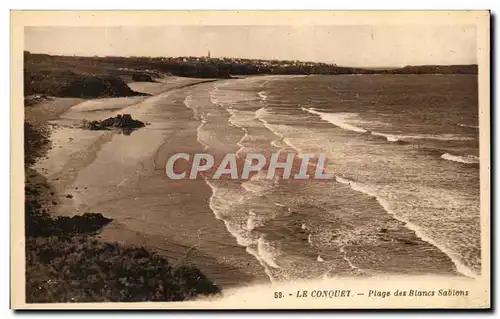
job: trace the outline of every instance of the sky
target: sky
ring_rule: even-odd
[[[476,64],[476,27],[472,25],[416,25],[375,25],[273,26],[208,26],[114,27],[25,27],[25,49],[33,53],[45,53],[61,55],[98,56],[164,56],[168,57],[189,56],[206,56],[210,49],[211,57],[232,57],[295,60],[334,63],[344,66],[384,67],[393,66],[436,64]]]

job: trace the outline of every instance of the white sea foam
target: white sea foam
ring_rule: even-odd
[[[397,135],[388,134],[376,132],[374,132],[372,130],[371,134],[375,136],[380,136],[385,137],[387,141],[391,142],[395,142],[399,141],[399,137],[395,136]]]
[[[361,269],[353,264],[347,256],[347,255],[343,246],[341,247],[340,248],[340,252],[342,253],[342,257],[347,263],[351,269],[358,271],[362,271]]]
[[[479,163],[479,158],[475,156],[471,155],[465,156],[460,156],[454,155],[447,153],[444,154],[440,157],[445,160],[452,161],[467,164],[475,164]]]
[[[259,254],[257,249],[252,246],[247,246],[246,248],[246,252],[255,257],[263,267],[265,272],[269,278],[272,283],[276,282],[275,281],[275,279],[271,272],[270,267],[261,257]]]
[[[269,124],[270,123],[265,120],[265,117],[269,116],[269,114],[265,108],[266,107],[262,107],[255,112],[256,116],[256,118],[262,122],[265,127],[275,135],[279,138],[278,139],[271,141],[270,144],[278,148],[281,148],[280,143],[281,142],[285,144],[291,148],[295,150],[300,154],[300,150],[296,147],[287,139],[280,133],[274,129],[273,130],[273,125]]]
[[[451,141],[459,141],[472,140],[473,138],[458,135],[450,134],[425,134],[403,135],[393,134],[376,132],[374,131],[369,132],[375,136],[380,136],[385,137],[387,141],[392,142],[397,142],[401,140],[410,140],[412,139],[417,140],[426,139],[430,140]]]
[[[192,106],[192,97],[191,95],[187,95],[184,100],[184,105],[188,108],[192,110],[195,118],[201,121],[200,125],[197,128],[197,142],[204,146],[204,149],[208,149],[209,145],[208,141],[210,140],[210,133],[203,130],[203,126],[207,123],[207,120],[198,112],[196,108]]]
[[[229,232],[237,239],[238,244],[245,246],[247,251],[251,254],[255,256],[264,267],[269,277],[273,280],[270,269],[278,267],[280,261],[277,254],[263,238],[257,240],[257,237],[249,238],[249,233],[256,228],[259,221],[255,213],[249,213],[247,221],[243,219],[241,223],[236,223],[224,220],[228,218],[228,212],[232,210],[224,208],[224,213],[221,209],[210,205],[216,217],[223,220]],[[449,134],[437,135],[399,135],[386,134],[375,132],[370,132],[356,124],[356,114],[352,113],[338,113],[335,114],[325,113],[328,119],[321,115],[315,109],[302,109],[310,113],[318,115],[324,120],[344,129],[361,133],[369,132],[374,135],[384,136],[389,142],[396,142],[399,138],[420,139],[431,138],[445,140],[451,140],[456,139],[458,140],[469,139]],[[263,94],[258,94],[264,106],[255,112],[255,118],[261,121],[265,126],[279,138],[271,143],[274,145],[285,144],[296,149],[284,136],[276,131],[282,131],[280,126],[275,124],[269,124],[266,119],[273,123],[272,118],[273,114],[268,111],[266,102],[267,96],[264,98]],[[228,96],[224,95],[219,99],[215,90],[211,95],[212,102],[225,109],[233,116],[237,113],[228,106]],[[385,207],[383,199],[380,199],[371,188],[363,189],[364,185],[360,184],[361,189],[353,187],[353,189],[376,197],[379,202],[389,213],[394,214],[391,210],[388,203]],[[243,186],[245,190],[258,193],[262,191],[259,184],[251,182]],[[218,201],[225,200],[231,201],[238,200],[219,192],[216,197],[218,197]],[[467,275],[468,269],[453,260],[457,266],[458,270]],[[355,182],[338,177],[337,181],[344,180],[345,184],[350,184]],[[414,229],[412,224],[406,224],[416,232],[419,237],[423,238],[420,232]],[[246,138],[247,134],[237,144],[242,148]],[[234,126],[238,122],[235,117],[228,121]],[[445,251],[430,240],[424,239],[443,251]],[[211,200],[215,195],[215,190],[212,188],[213,194]],[[318,261],[323,258],[318,256]],[[305,224],[301,227],[305,230]],[[311,241],[310,235],[307,240]],[[287,137],[290,134],[284,133]],[[472,274],[471,277],[476,275]],[[327,115],[333,115],[333,117]]]
[[[422,134],[406,135],[402,135],[383,133],[372,131],[370,133],[375,136],[381,136],[386,138],[390,142],[396,142],[402,140],[410,140],[412,139],[417,140],[426,139],[430,140],[453,141],[472,140],[472,138],[458,135],[450,134]]]
[[[260,219],[258,215],[253,211],[249,211],[249,216],[247,222],[247,230],[250,231],[251,231],[257,227],[261,226],[264,224],[262,219]]]
[[[218,100],[216,95],[219,89],[218,88],[214,83],[213,89],[209,92],[209,94],[211,103],[215,105],[221,106],[220,101]]]
[[[249,211],[247,218],[246,223],[242,223],[241,216],[232,216],[232,212],[244,202],[248,200],[248,195],[245,191],[252,193],[254,197],[269,188],[269,181],[261,180],[259,174],[256,174],[248,181],[242,184],[243,189],[232,189],[219,184],[215,181],[205,180],[205,181],[212,191],[212,195],[209,200],[209,206],[216,218],[223,221],[227,230],[236,240],[239,245],[245,247],[247,252],[252,255],[260,262],[271,281],[275,281],[269,268],[279,268],[274,259],[275,250],[264,239],[260,239],[252,232],[255,228],[264,224],[264,220],[255,211]],[[237,143],[239,147],[237,154],[243,150],[245,139],[249,137],[246,128],[246,120],[257,119],[255,115],[247,111],[232,109],[230,96],[221,96],[219,90],[215,84],[213,88],[209,93],[212,104],[219,106],[229,113],[228,124],[234,127],[240,128],[245,134]],[[191,96],[187,96],[184,101],[185,106],[192,110],[196,119],[200,120],[201,122],[197,129],[198,142],[207,148],[210,143],[212,136],[209,132],[205,132],[203,127],[207,121],[203,116],[203,109],[197,108]]]
[[[258,93],[258,95],[261,99],[262,101],[266,101],[267,99],[267,95],[265,93],[267,92],[262,91]]]
[[[255,211],[250,211],[244,229],[223,219],[229,232],[237,239],[238,244],[246,247],[246,251],[257,259],[263,266],[266,273],[273,282],[274,279],[268,267],[280,268],[275,261],[275,250],[270,246],[268,242],[261,238],[256,241],[250,234],[255,228],[265,224]],[[245,147],[244,143],[250,137],[246,128],[254,119],[260,121],[257,123],[265,123],[259,119],[259,113],[264,112],[264,108],[259,109],[252,114],[250,112],[231,108],[232,101],[222,102],[217,95],[219,89],[216,87],[210,92],[211,102],[216,104],[225,109],[230,115],[228,121],[230,125],[237,127],[244,131],[244,135],[237,143],[239,149],[236,153],[237,155],[244,151]],[[257,196],[261,194],[273,186],[271,181],[266,180],[263,171],[253,176],[250,180],[246,181],[241,184],[242,188],[247,192],[253,193]],[[219,217],[218,207],[214,203],[224,198],[231,201],[235,201],[235,198],[226,196],[218,192],[216,185],[211,185],[213,194],[210,199],[211,209]],[[263,102],[266,97],[264,92],[260,92],[259,96]]]
[[[336,180],[340,183],[348,185],[354,190],[376,198],[380,205],[390,214],[396,219],[402,222],[404,222],[406,227],[414,231],[417,236],[423,240],[428,242],[436,247],[444,253],[449,256],[454,263],[458,272],[462,273],[464,275],[472,278],[476,278],[478,276],[474,272],[458,260],[456,254],[450,251],[426,235],[422,229],[416,225],[400,217],[392,210],[390,205],[388,201],[378,195],[376,191],[371,187],[362,183],[354,181],[338,176],[336,176]]]
[[[334,125],[343,129],[352,131],[357,132],[364,133],[368,131],[363,128],[357,127],[346,122],[350,118],[358,116],[354,113],[329,113],[321,112],[317,111],[312,108],[306,108],[302,107],[301,109],[308,112],[312,114],[319,115],[322,120],[329,122]]]
[[[209,180],[204,180],[212,188],[212,195],[209,201],[209,206],[216,218],[223,221],[228,231],[236,240],[238,245],[245,247],[247,252],[256,258],[263,267],[265,272],[273,283],[275,280],[269,268],[279,268],[279,266],[275,263],[273,250],[269,246],[267,242],[262,238],[256,240],[255,236],[252,236],[250,232],[257,227],[262,225],[263,221],[258,217],[257,213],[250,211],[246,225],[246,227],[242,227],[239,224],[233,223],[226,219],[224,212],[232,211],[231,205],[226,200],[230,197],[232,202],[237,202],[240,200],[232,196],[227,196]]]
[[[239,156],[244,149],[243,141],[248,137],[248,130],[242,127],[240,127],[244,132],[244,134],[242,138],[237,142],[237,144],[240,148],[237,150],[235,154],[239,157]]]
[[[464,124],[460,123],[457,123],[458,126],[472,128],[479,129],[479,126],[473,125]]]
[[[447,134],[417,134],[415,135],[394,135],[396,138],[401,139],[428,139],[446,141],[456,141],[473,140],[473,138],[469,137],[459,136],[461,135]]]
[[[253,175],[249,180],[244,182],[241,184],[242,188],[249,192],[251,192],[259,196],[263,194],[267,191],[274,187],[274,182],[268,179],[267,178],[267,173],[263,171],[258,171],[257,174]]]
[[[250,210],[249,215],[247,222],[247,229],[248,231],[252,231],[256,226],[255,217],[255,213],[251,211]]]
[[[474,138],[451,134],[423,134],[403,135],[384,133],[370,131],[364,128],[348,123],[349,119],[353,121],[358,115],[354,113],[329,113],[317,111],[313,108],[309,108],[301,107],[301,109],[315,115],[319,115],[321,119],[343,129],[361,133],[371,133],[372,135],[385,137],[388,142],[396,142],[407,139],[427,139],[447,141],[453,141],[472,140]]]
[[[278,264],[277,265],[274,259],[275,259],[275,254],[273,250],[274,249],[270,247],[269,242],[265,241],[261,236],[258,241],[258,254],[263,261],[268,265],[274,268],[280,268]]]
[[[308,243],[311,245],[313,245],[312,239],[312,235],[310,233],[308,236]]]

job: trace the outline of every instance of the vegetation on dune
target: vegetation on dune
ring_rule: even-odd
[[[93,98],[104,97],[120,97],[142,95],[144,94],[133,91],[120,77],[104,76],[99,77],[95,76],[90,76],[86,77],[78,76],[61,85],[57,90],[56,96],[65,97]]]
[[[48,135],[48,127],[38,127],[30,123],[24,122],[24,162],[26,168],[30,166],[35,163],[36,159],[44,155],[50,142]]]
[[[107,75],[86,75],[69,73],[45,72],[30,72],[25,70],[24,75],[24,91],[25,95],[41,94],[45,95],[61,97],[93,98],[108,97],[121,97],[128,96],[145,95],[145,94],[133,91],[120,77]]]
[[[140,73],[134,73],[132,76],[132,80],[138,82],[156,82],[150,74]]]
[[[27,270],[28,277],[26,288],[28,302],[123,302],[156,301],[181,301],[201,295],[217,294],[221,291],[197,269],[190,267],[172,267],[167,260],[142,248],[128,248],[115,244],[101,243],[91,238],[83,236],[62,237],[58,236],[27,238]]]

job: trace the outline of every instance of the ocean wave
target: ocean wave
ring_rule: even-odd
[[[245,250],[247,251],[246,252],[255,257],[263,267],[266,274],[272,283],[273,283],[277,282],[271,271],[270,267],[259,254],[258,251],[257,244],[249,246],[247,246]]]
[[[456,258],[454,253],[445,248],[424,233],[421,228],[411,222],[408,221],[401,218],[392,210],[391,206],[388,201],[381,197],[377,194],[376,190],[369,186],[362,183],[338,176],[336,176],[337,182],[350,186],[354,190],[363,193],[376,199],[384,210],[398,220],[405,223],[406,227],[414,231],[417,237],[418,237],[434,246],[450,257],[455,265],[457,272],[472,278],[476,278],[478,276],[473,271],[463,264]]]
[[[401,139],[427,139],[445,141],[460,141],[473,140],[473,138],[469,137],[459,136],[461,135],[447,134],[438,134],[440,135],[432,134],[418,134],[414,135],[395,135],[396,138]]]
[[[275,258],[276,254],[275,250],[267,241],[262,238],[264,237],[260,237],[258,241],[258,246],[257,244],[258,250],[258,254],[263,261],[268,265],[274,268],[280,268],[280,266],[275,262]]]
[[[341,246],[339,250],[341,252],[342,256],[342,257],[347,263],[352,270],[359,272],[364,273],[364,271],[358,267],[354,265],[351,261],[347,256],[347,254],[343,246]]]
[[[250,210],[249,212],[249,216],[247,220],[247,230],[250,231],[254,230],[257,227],[263,226],[265,224],[263,220],[257,216],[259,215],[254,212],[255,211]]]
[[[233,124],[233,125],[238,127],[244,131],[244,134],[242,138],[237,142],[237,146],[240,147],[236,152],[236,156],[240,157],[240,155],[243,151],[245,147],[244,146],[243,142],[248,136],[248,130],[245,128],[235,125],[234,124],[233,121],[232,123],[230,118],[230,123]]]
[[[458,126],[472,128],[479,129],[479,126],[473,125],[464,124],[460,123],[457,123]]]
[[[258,96],[260,97],[262,101],[266,101],[267,100],[267,96],[265,91],[260,91],[262,92],[258,92]]]
[[[467,164],[475,164],[479,163],[479,157],[471,155],[464,156],[460,156],[454,155],[448,153],[444,153],[446,154],[441,155],[441,158],[449,161],[457,162]]]
[[[263,171],[258,171],[257,174],[253,175],[249,180],[242,182],[241,186],[245,191],[253,193],[260,196],[271,190],[275,186],[272,180],[267,179],[267,172]]]
[[[220,102],[217,97],[217,93],[219,90],[216,84],[214,84],[213,89],[209,92],[210,102],[215,105],[222,106]]]
[[[209,145],[208,140],[209,142],[210,138],[211,133],[209,132],[205,132],[202,128],[206,125],[207,121],[203,116],[204,115],[200,114],[196,108],[192,106],[192,102],[193,100],[191,95],[187,95],[184,100],[184,105],[188,108],[192,110],[194,115],[194,118],[201,121],[200,125],[197,128],[197,140],[199,144],[203,145],[205,150],[208,149]]]
[[[392,134],[386,133],[382,133],[374,131],[370,131],[371,134],[375,136],[380,136],[385,138],[388,142],[405,143],[409,143],[408,139],[409,140],[423,140],[425,139],[429,140],[450,141],[462,141],[473,140],[473,138],[458,135],[450,134],[425,134],[403,135]]]
[[[319,115],[322,120],[329,122],[334,125],[343,129],[356,132],[365,133],[368,131],[363,128],[357,127],[346,122],[347,119],[358,116],[354,113],[329,113],[321,112],[317,111],[312,108],[306,108],[302,107],[301,109],[308,112],[312,114]]]
[[[228,232],[235,238],[238,245],[245,247],[246,251],[257,259],[272,282],[275,280],[271,270],[275,270],[280,268],[275,260],[278,252],[270,243],[260,236],[256,228],[263,226],[266,220],[265,212],[249,210],[243,207],[254,198],[258,196],[273,186],[273,181],[266,180],[256,173],[249,181],[228,185],[221,181],[205,179],[205,183],[210,187],[212,194],[209,200],[209,206],[215,217],[223,222]],[[249,136],[248,125],[253,124],[261,128],[264,124],[258,118],[258,112],[234,108],[235,101],[242,100],[240,96],[232,99],[231,93],[221,91],[215,84],[213,88],[208,92],[210,101],[214,105],[214,109],[220,110],[223,117],[227,116],[224,112],[228,112],[227,125],[241,129],[243,134],[239,141],[234,141],[239,148],[236,152],[237,156],[246,151],[245,144]],[[206,116],[207,108],[202,104],[196,103],[196,98],[189,96],[184,100],[184,105],[192,110],[196,119],[202,120],[197,129],[198,142],[207,148],[209,143],[211,148],[214,143],[210,143],[213,132],[207,131],[206,120],[202,117]],[[208,117],[209,121],[213,126],[212,117]],[[216,117],[218,112],[214,111]]]
[[[321,119],[343,129],[360,133],[370,133],[371,135],[384,137],[389,142],[394,142],[403,144],[407,140],[417,140],[424,139],[446,141],[460,141],[473,140],[473,138],[452,134],[415,134],[411,135],[397,134],[383,133],[369,130],[365,128],[348,123],[347,121],[358,116],[356,113],[329,113],[317,111],[313,108],[309,108],[301,107],[301,109],[315,115],[319,115]]]
[[[390,134],[381,133],[372,131],[371,134],[375,136],[380,136],[386,138],[387,141],[390,142],[399,142],[400,140],[400,138],[398,136]]]
[[[209,206],[218,219],[223,220],[229,233],[234,237],[239,245],[246,247],[246,251],[257,259],[263,267],[271,281],[275,280],[271,270],[280,268],[276,262],[277,252],[275,248],[263,238],[259,237],[259,233],[256,228],[263,226],[266,220],[260,211],[249,210],[245,222],[235,222],[245,217],[234,215],[235,208],[252,198],[257,197],[275,186],[273,182],[265,179],[266,174],[261,171],[248,180],[241,183],[241,188],[236,188],[234,192],[227,192],[223,190],[223,186],[214,181],[206,181],[212,189],[212,195],[209,201]],[[222,94],[216,86],[210,93],[210,99],[212,103],[217,105],[229,113],[228,124],[241,129],[244,133],[241,139],[236,143],[239,148],[236,152],[236,156],[242,156],[246,149],[245,143],[251,138],[247,127],[264,127],[269,130],[265,123],[260,117],[267,113],[264,109],[266,96],[264,92],[259,92],[258,96],[263,106],[255,111],[233,108],[240,101],[256,100],[248,96],[233,96],[226,92]],[[283,138],[275,134],[279,140]]]
[[[307,242],[308,240],[309,245],[313,246],[312,236],[310,233],[308,236]]]
[[[267,111],[265,107],[261,107],[263,108],[258,109],[255,113],[256,118],[263,123],[264,127],[265,127],[274,134],[278,138],[270,142],[271,145],[280,149],[284,149],[284,147],[282,146],[287,146],[295,150],[301,155],[301,151],[296,147],[287,139],[280,133],[277,130],[273,129],[273,125],[269,124],[269,123],[265,118],[267,115],[268,117],[270,113]],[[284,143],[285,145],[281,145],[280,144],[280,143]]]
[[[229,233],[235,238],[238,245],[243,246],[248,253],[256,258],[263,267],[270,280],[274,282],[276,279],[271,270],[272,268],[276,269],[280,268],[274,260],[277,256],[277,252],[265,239],[260,236],[258,232],[254,232],[254,229],[265,224],[265,220],[256,212],[252,210],[248,211],[246,223],[242,223],[237,220],[243,221],[241,216],[234,215],[235,208],[248,199],[245,199],[245,194],[238,191],[228,191],[217,182],[206,179],[204,180],[210,187],[212,191],[212,195],[209,200],[209,206],[216,218],[224,222],[224,224]]]

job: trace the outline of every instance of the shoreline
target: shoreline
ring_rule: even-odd
[[[221,289],[195,266],[175,263],[154,251],[147,250],[137,242],[126,243],[122,245],[99,240],[98,235],[112,220],[100,213],[88,212],[81,214],[73,212],[70,217],[57,214],[54,209],[61,204],[61,198],[72,199],[73,195],[61,191],[61,185],[53,182],[61,179],[55,178],[49,182],[52,172],[43,165],[52,162],[54,153],[63,146],[56,147],[53,142],[53,134],[55,130],[67,130],[68,127],[57,125],[57,120],[72,109],[85,102],[81,99],[72,99],[45,97],[25,109],[24,135],[25,189],[25,251],[26,255],[25,290],[25,302],[30,303],[75,302],[127,302],[150,301],[180,301],[193,299],[202,295],[214,297],[220,295]],[[87,149],[80,149],[80,159],[84,159],[93,153]],[[59,154],[59,160],[63,159],[70,163],[72,152]],[[108,136],[114,132],[106,132],[101,137]],[[96,151],[105,143],[98,143]],[[54,167],[62,164],[56,162]]]
[[[143,89],[153,96],[143,97],[109,98],[88,100],[71,107],[52,123],[60,127],[52,137],[57,149],[48,155],[48,159],[38,166],[55,185],[58,203],[53,207],[57,216],[72,216],[93,211],[113,220],[101,230],[97,238],[100,243],[115,242],[123,246],[142,246],[167,258],[175,266],[187,266],[199,269],[218,285],[224,288],[238,288],[255,284],[269,284],[270,276],[258,257],[249,253],[247,247],[238,245],[238,237],[233,235],[228,225],[228,219],[221,219],[210,204],[215,191],[203,180],[187,180],[173,181],[166,178],[164,171],[166,160],[175,153],[182,152],[190,154],[204,151],[206,147],[199,140],[199,129],[201,125],[196,112],[185,102],[191,95],[199,97],[200,108],[205,108],[204,99],[197,95],[211,89],[213,80],[204,80],[172,79],[172,83],[131,83],[135,90]],[[88,131],[75,128],[76,123],[87,117],[99,119],[125,112],[149,124],[127,136],[111,131]],[[410,251],[427,252],[431,245],[445,255],[450,256],[410,227],[402,231],[406,223],[379,208],[385,208],[382,203],[375,204],[376,196],[368,194],[372,200],[370,204],[381,214],[382,220],[395,221],[398,230],[391,234],[403,243],[401,258]],[[335,262],[340,258],[326,246],[318,250],[317,261],[323,263],[318,269],[329,266],[324,261]],[[368,251],[363,248],[348,245],[340,251],[351,268],[359,268],[350,264],[349,255],[353,258]],[[280,244],[281,236],[285,238],[290,225],[278,221],[274,224],[279,231],[275,240]],[[455,273],[457,264],[436,252],[435,257],[450,269],[450,273]],[[290,269],[293,276],[302,276],[296,269],[300,268],[296,262]],[[387,236],[388,228],[380,228],[377,236]],[[264,233],[274,233],[270,226],[259,230]],[[306,216],[296,216],[294,227]],[[303,260],[304,269],[308,269],[308,255]],[[434,269],[432,264],[425,258],[424,266]],[[313,247],[310,233],[307,242]],[[387,243],[380,251],[391,248]],[[217,109],[204,111],[216,113]],[[290,262],[298,261],[293,257]],[[352,195],[360,198],[364,195]],[[375,273],[378,266],[373,266]]]
[[[192,181],[165,186],[160,176],[153,176],[154,189],[139,191],[139,196],[148,198],[135,206],[114,198],[134,193],[137,199],[134,182],[124,179],[115,185],[99,186],[99,177],[94,185],[84,184],[93,181],[94,172],[109,170],[108,156],[102,154],[108,150],[116,159],[120,152],[131,153],[131,145],[145,144],[140,140],[147,140],[158,146],[153,146],[146,152],[137,151],[147,163],[140,166],[154,165],[145,170],[151,173],[159,169],[155,163],[165,158],[170,149],[182,145],[194,151],[202,150],[196,139],[196,126],[193,131],[174,124],[179,118],[179,114],[184,113],[184,121],[194,121],[191,110],[182,105],[169,105],[169,114],[146,129],[142,128],[130,136],[123,136],[110,131],[87,131],[72,127],[77,121],[74,115],[79,112],[102,118],[101,114],[126,112],[130,109],[134,117],[151,121],[147,114],[137,115],[133,113],[151,111],[156,101],[170,99],[175,92],[187,90],[192,86],[214,81],[203,79],[196,80],[179,78],[172,83],[131,83],[135,91],[141,86],[145,93],[157,93],[150,97],[112,98],[89,100],[70,106],[60,114],[59,120],[52,121],[54,133],[51,138],[54,146],[47,155],[35,164],[36,169],[47,177],[54,188],[53,194],[58,205],[51,205],[51,200],[45,199],[49,207],[56,211],[56,216],[71,216],[91,211],[100,213],[114,220],[103,228],[97,238],[98,242],[115,242],[125,246],[142,246],[167,258],[173,264],[198,268],[218,285],[224,288],[246,283],[260,283],[269,281],[260,264],[245,252],[244,247],[238,246],[234,238],[227,233],[222,221],[218,220],[208,206],[211,191],[207,185],[193,185]],[[158,188],[166,187],[165,192],[178,192],[176,198],[158,202],[155,208],[164,207],[166,216],[160,214],[146,218],[144,213],[151,211],[151,203],[157,201],[154,197],[159,197]],[[170,135],[165,143],[158,132],[166,129],[170,132],[182,132],[175,140]],[[188,214],[182,205],[187,202],[195,203]],[[193,190],[196,198],[186,199],[186,193]],[[136,103],[128,104],[122,100],[139,99]],[[114,106],[112,102],[121,101],[119,106]],[[79,206],[82,201],[91,204]],[[246,265],[239,264],[246,259]],[[176,119],[168,121],[169,116]],[[140,207],[146,207],[142,213]],[[163,223],[170,224],[159,227]]]

